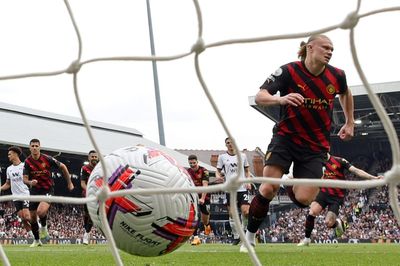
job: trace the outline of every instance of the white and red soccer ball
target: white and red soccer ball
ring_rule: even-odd
[[[106,200],[106,207],[107,219],[117,246],[120,249],[131,254],[142,256],[157,256],[169,253],[183,244],[196,230],[198,221],[197,210],[198,198],[197,193],[184,193],[162,194],[155,193],[151,195],[129,195],[122,197],[110,198]],[[169,188],[192,188],[194,185],[187,171],[176,162],[173,158],[158,150],[142,146],[135,146],[119,149],[104,157],[107,171],[111,176],[105,177],[111,191],[130,189]],[[92,172],[87,185],[87,197],[94,196],[103,185],[104,172],[101,163],[98,163]],[[93,222],[100,230],[104,231],[104,226],[101,222],[99,214],[99,206],[98,201],[92,201],[87,203],[90,216]]]

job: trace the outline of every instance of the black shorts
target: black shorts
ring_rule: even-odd
[[[49,189],[37,189],[34,187],[30,189],[30,195],[33,196],[38,195],[53,196],[54,194],[54,188],[52,187]],[[40,202],[36,202],[32,201],[29,205],[29,210],[32,211],[36,211],[38,206]]]
[[[204,204],[198,204],[198,205],[200,212],[198,213],[201,213],[205,215],[209,215],[210,213],[210,203],[209,199],[208,201],[206,200]]]
[[[18,212],[23,209],[28,209],[30,204],[29,205],[29,201],[25,200],[19,201],[18,199],[17,201],[13,201],[14,205],[16,209],[16,212]]]
[[[339,210],[340,206],[342,206],[344,202],[344,198],[328,194],[328,193],[323,192],[319,192],[315,200],[320,206],[321,204],[322,209],[325,209],[328,205],[328,211],[330,211],[336,214],[337,217],[339,214]]]
[[[237,192],[237,207],[239,208],[243,205],[250,205],[249,195],[248,191],[239,191],[241,192]],[[227,205],[231,206],[230,205],[230,194],[228,193],[226,193]]]
[[[289,168],[293,162],[293,177],[298,178],[309,178],[320,179],[323,175],[323,168],[324,164],[327,159],[327,152],[318,152],[312,151],[305,147],[300,146],[281,136],[277,135],[274,136],[269,145],[265,158],[265,165],[269,165],[280,166],[283,170],[285,174],[289,174]]]

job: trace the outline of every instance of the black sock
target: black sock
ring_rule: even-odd
[[[250,206],[248,219],[248,223],[247,230],[252,233],[256,233],[259,227],[267,215],[268,213],[270,200],[265,198],[260,194],[258,193],[253,199]]]
[[[314,226],[315,216],[313,216],[309,214],[306,219],[305,226],[305,236],[306,238],[310,238],[311,236],[312,231],[314,228]]]
[[[40,223],[42,227],[44,227],[48,224],[46,222],[47,220],[47,215],[43,216],[45,217],[39,217]]]
[[[35,241],[36,240],[39,240],[39,226],[37,222],[35,221],[36,222],[31,222],[31,229],[34,236]]]

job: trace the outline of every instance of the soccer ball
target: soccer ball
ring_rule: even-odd
[[[198,199],[197,193],[183,193],[161,194],[155,193],[151,195],[129,195],[107,199],[105,203],[106,207],[107,219],[115,241],[118,248],[133,255],[146,256],[157,256],[166,254],[173,251],[182,245],[196,230],[198,223],[197,209]],[[156,149],[140,146],[135,146],[119,149],[104,157],[105,162],[109,176],[105,177],[111,191],[130,189],[169,188],[192,188],[194,185],[186,169],[178,165],[174,159],[163,152]],[[87,186],[87,197],[94,196],[103,185],[103,179],[104,173],[101,163],[98,163],[91,173]],[[101,221],[99,213],[99,201],[92,201],[87,203],[90,216],[93,222],[100,230],[104,231],[104,225]]]

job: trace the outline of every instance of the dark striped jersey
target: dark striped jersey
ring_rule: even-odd
[[[86,185],[87,183],[89,178],[92,171],[93,171],[94,168],[95,167],[90,164],[82,166],[81,170],[80,175],[81,180],[85,182]]]
[[[304,103],[300,106],[296,107],[288,105],[280,106],[280,119],[274,128],[274,135],[278,134],[287,138],[298,145],[306,147],[314,151],[329,151],[330,145],[330,136],[334,99],[337,94],[343,94],[348,90],[345,72],[328,64],[320,75],[315,76],[308,71],[303,62],[297,61],[282,66],[264,82],[260,89],[267,89],[272,96],[279,91],[281,97],[291,93],[300,93],[304,98]]]
[[[346,160],[342,158],[334,156],[330,156],[329,160],[325,163],[325,169],[323,179],[345,180],[346,180],[345,174],[345,170],[349,170],[349,169],[352,165]],[[342,198],[345,196],[345,190],[340,188],[329,188],[321,187],[320,191],[328,194],[332,196],[336,196]]]
[[[92,171],[93,171],[94,168],[95,167],[90,164],[82,166],[80,173],[80,177],[81,181],[84,181],[86,185],[87,183],[89,178]],[[82,196],[85,197],[86,195],[86,190],[82,189]]]
[[[188,168],[188,172],[190,175],[196,187],[197,186],[203,186],[203,181],[209,181],[209,171],[205,168],[201,166],[200,165],[196,171],[191,168]],[[206,199],[209,199],[209,194],[207,194]],[[199,194],[199,197],[201,197],[201,194]]]
[[[41,154],[37,161],[30,155],[26,158],[24,166],[23,175],[28,175],[29,180],[37,180],[36,189],[42,189],[47,190],[51,188],[54,184],[52,176],[52,170],[56,170],[60,169],[60,162],[51,156],[45,154]]]

